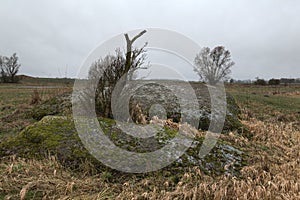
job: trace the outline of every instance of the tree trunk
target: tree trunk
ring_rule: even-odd
[[[146,33],[146,30],[141,31],[141,32],[131,39],[129,37],[127,33],[125,34],[124,34],[126,41],[127,48],[126,53],[125,69],[124,73],[122,77],[119,81],[121,83],[119,88],[115,88],[118,90],[117,93],[117,94],[121,94],[127,82],[128,78],[128,73],[131,67],[132,61],[132,51],[133,47],[132,47],[135,40],[136,40],[144,34]]]
[[[142,36],[142,35],[146,33],[146,30],[144,30],[130,40],[128,34],[124,34],[125,36],[127,46],[126,59],[125,66],[126,80],[127,82],[127,74],[131,67],[132,59],[132,46],[135,40]]]

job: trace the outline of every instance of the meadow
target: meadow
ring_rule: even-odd
[[[72,81],[67,81],[63,79],[49,79],[44,78],[40,79],[35,79],[25,80],[18,84],[0,84],[0,138],[8,136],[13,136],[18,133],[21,129],[36,121],[28,116],[28,112],[36,105],[31,104],[34,98],[40,98],[39,103],[46,100],[50,99],[55,96],[63,93],[72,91]],[[34,97],[34,92],[37,91],[38,97]]]
[[[249,138],[244,137],[233,131],[220,137],[225,141],[229,141],[248,153],[248,165],[242,168],[239,176],[225,174],[218,176],[209,176],[195,166],[175,176],[163,171],[144,174],[121,174],[116,176],[109,171],[94,174],[86,173],[77,173],[65,168],[60,164],[55,156],[50,156],[45,159],[27,159],[15,156],[4,157],[0,158],[0,199],[224,199],[300,199],[300,86],[295,85],[289,86],[263,86],[228,84],[225,88],[234,98],[241,109],[240,120],[253,133],[253,137]],[[71,82],[44,80],[40,82],[36,81],[28,81],[21,84],[0,85],[0,143],[16,135],[27,126],[37,121],[27,114],[41,102],[32,104],[36,91],[42,102],[62,93],[73,91]],[[87,168],[93,167],[87,163]]]

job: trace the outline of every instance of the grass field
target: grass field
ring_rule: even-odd
[[[35,106],[31,104],[35,89],[38,93],[39,97],[42,102],[56,95],[72,90],[72,84],[66,84],[63,82],[42,81],[37,85],[37,81],[31,82],[26,81],[21,84],[0,84],[0,138],[7,136],[11,136],[17,134],[21,129],[35,121],[28,116],[28,112]]]
[[[300,86],[286,86],[274,87],[266,86],[244,85],[232,85],[227,87],[227,91],[231,93],[235,98],[239,104],[241,108],[245,109],[253,114],[257,119],[264,120],[269,120],[274,118],[287,117],[285,118],[299,116],[300,108]]]
[[[221,135],[222,139],[230,141],[242,149],[248,152],[249,158],[248,165],[242,169],[239,177],[224,175],[213,177],[204,174],[197,166],[177,176],[171,176],[163,172],[140,175],[129,174],[120,176],[116,179],[110,172],[104,171],[99,174],[93,175],[81,173],[77,174],[62,167],[55,157],[51,156],[46,160],[24,159],[13,156],[1,158],[0,165],[0,199],[128,199],[266,199],[300,199],[300,86],[267,87],[234,84],[226,86],[226,90],[233,95],[242,110],[241,121],[253,132],[254,136],[250,139],[240,136],[234,132],[227,135]],[[52,85],[58,86],[53,88],[43,87],[39,88],[19,86],[30,85],[27,81],[26,84],[10,85],[0,85],[0,141],[17,134],[22,129],[35,121],[25,114],[35,106],[30,104],[34,90],[37,90],[42,100],[48,99],[60,93],[72,90],[71,85],[59,82],[43,83],[39,85]]]

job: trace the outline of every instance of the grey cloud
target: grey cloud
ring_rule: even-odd
[[[233,77],[239,79],[252,79],[257,76],[265,78],[278,77],[300,77],[299,57],[300,51],[300,2],[292,0],[281,1],[277,0],[253,1],[220,0],[188,1],[171,0],[159,1],[141,1],[137,0],[121,1],[112,0],[108,1],[64,0],[46,0],[42,1],[36,0],[19,1],[15,0],[2,0],[0,4],[0,55],[9,55],[17,51],[22,64],[21,73],[37,76],[64,76],[66,72],[68,76],[75,77],[80,65],[89,53],[101,43],[115,35],[135,29],[151,27],[158,27],[173,30],[188,36],[202,46],[213,47],[217,45],[223,45],[232,52],[233,59],[236,63],[233,69]]]

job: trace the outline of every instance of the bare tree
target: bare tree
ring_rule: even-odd
[[[231,67],[235,64],[231,59],[231,55],[229,51],[225,49],[226,48],[222,46],[218,46],[211,50],[207,47],[203,48],[200,53],[196,55],[194,62],[195,63],[194,70],[200,77],[200,79],[201,79],[209,84],[214,85],[220,81],[225,80],[226,80],[230,77],[228,77],[231,72]]]
[[[108,55],[102,59],[102,58],[92,64],[89,73],[89,80],[95,80],[99,79],[98,83],[95,89],[95,101],[96,109],[102,116],[107,117],[111,117],[111,107],[110,109],[112,91],[118,80],[122,77],[122,73],[125,69],[125,59],[119,50],[116,50],[116,55]]]
[[[3,82],[9,82],[13,83],[18,82],[18,78],[17,80],[16,75],[17,74],[21,65],[18,62],[18,57],[15,52],[11,57],[2,57],[0,62],[1,66],[1,78]]]
[[[142,36],[146,31],[144,30],[130,40],[128,34],[125,34],[125,38],[127,43],[127,50],[124,55],[118,48],[116,51],[115,55],[108,55],[104,58],[102,58],[93,63],[90,69],[89,74],[89,80],[99,80],[96,86],[95,91],[95,101],[96,109],[101,116],[111,118],[112,114],[111,103],[112,93],[118,81],[122,81],[121,82],[122,87],[117,88],[121,90],[125,87],[127,80],[132,79],[135,72],[139,69],[143,69],[148,68],[143,65],[146,58],[145,50],[144,49],[147,43],[141,48],[133,48],[133,44],[135,40]]]
[[[5,64],[6,57],[0,56],[0,82],[7,82],[7,75],[6,73],[4,64]]]
[[[0,58],[0,82],[3,82],[4,69],[3,68],[3,59],[1,55]]]

